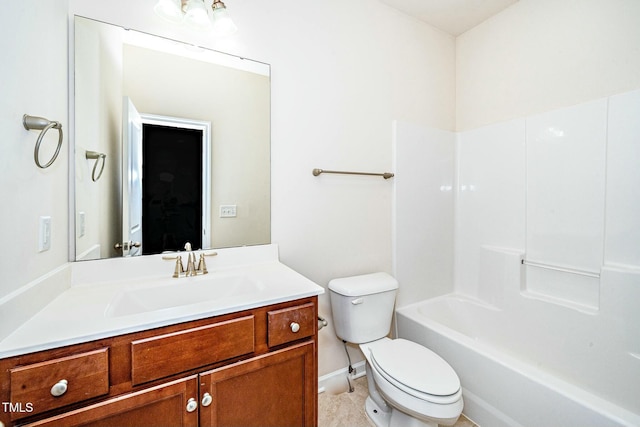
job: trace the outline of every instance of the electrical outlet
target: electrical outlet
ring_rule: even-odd
[[[38,248],[39,252],[41,252],[49,250],[51,246],[51,216],[41,216],[39,220],[39,241]]]
[[[237,217],[237,206],[235,205],[220,205],[220,218],[233,218]]]

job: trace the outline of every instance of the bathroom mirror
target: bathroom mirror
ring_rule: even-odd
[[[123,28],[75,15],[73,44],[74,58],[73,94],[75,159],[73,185],[75,198],[71,217],[75,219],[75,260],[81,260],[150,254],[183,249],[185,241],[191,241],[194,250],[270,243],[270,66],[266,64]],[[96,153],[101,154],[97,168],[102,171],[98,180],[94,172]]]

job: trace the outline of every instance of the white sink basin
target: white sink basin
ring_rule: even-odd
[[[249,295],[258,296],[263,292],[265,287],[263,283],[245,274],[216,274],[202,276],[163,280],[162,283],[150,284],[129,287],[119,291],[108,305],[105,313],[106,317],[117,317],[204,303],[218,302],[222,304],[238,298],[245,298]]]

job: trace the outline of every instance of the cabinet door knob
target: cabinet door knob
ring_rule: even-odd
[[[197,400],[194,398],[190,398],[187,403],[186,407],[186,411],[191,413],[192,412],[193,412],[197,409],[198,405]]]
[[[203,407],[205,407],[209,406],[212,402],[213,398],[208,392],[203,395],[201,403]]]
[[[50,392],[52,396],[57,397],[61,396],[66,393],[66,392],[68,388],[68,381],[64,379],[62,379],[52,386]]]
[[[291,330],[293,333],[297,333],[300,329],[300,325],[298,323],[294,322],[293,321],[290,325]]]

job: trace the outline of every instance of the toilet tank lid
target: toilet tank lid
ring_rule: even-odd
[[[331,291],[346,296],[359,296],[379,293],[398,289],[398,283],[396,279],[387,273],[381,272],[335,279],[329,282],[328,286]]]

